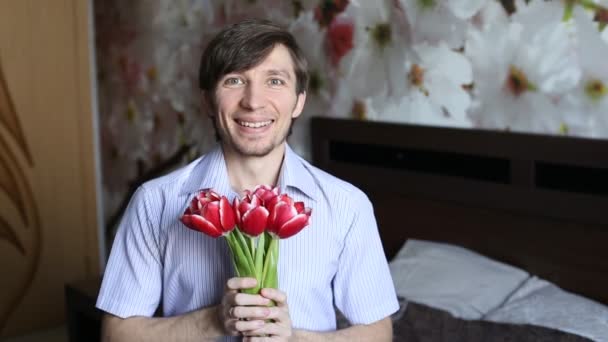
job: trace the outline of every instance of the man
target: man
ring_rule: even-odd
[[[220,143],[215,149],[192,163],[168,175],[144,184],[135,193],[119,227],[106,270],[97,306],[106,313],[102,332],[104,341],[191,341],[214,340],[222,336],[244,336],[245,340],[259,341],[358,340],[390,341],[392,334],[390,315],[398,309],[398,304],[380,241],[371,203],[360,190],[314,167],[296,155],[286,144],[292,122],[299,116],[305,103],[307,78],[306,63],[293,37],[281,28],[267,21],[249,20],[226,28],[210,42],[202,57],[199,77],[204,108],[208,108]],[[296,236],[280,241],[279,271],[279,289],[263,289],[259,295],[243,294],[239,290],[255,286],[255,279],[231,277],[232,271],[228,249],[223,239],[214,239],[186,228],[179,219],[190,200],[199,190],[210,188],[232,199],[259,184],[276,185],[290,196],[312,208],[311,224]],[[334,304],[353,323],[352,327],[336,331]],[[163,317],[151,317],[160,304]],[[266,307],[271,299],[278,305]]]

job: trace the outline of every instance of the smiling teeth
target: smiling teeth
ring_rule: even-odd
[[[240,121],[238,122],[241,126],[253,128],[258,128],[266,126],[273,122],[271,121],[273,120],[267,120],[269,121],[257,122],[252,122]]]

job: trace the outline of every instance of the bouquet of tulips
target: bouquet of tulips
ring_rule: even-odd
[[[234,268],[238,277],[252,277],[257,279],[257,286],[243,292],[256,294],[263,288],[278,288],[278,276],[277,272],[279,239],[288,238],[296,234],[308,225],[311,212],[311,208],[305,208],[303,202],[296,202],[286,194],[279,194],[279,190],[265,185],[259,185],[252,191],[247,190],[241,199],[236,198],[231,206],[227,198],[218,194],[211,190],[204,190],[192,199],[190,204],[181,218],[181,222],[189,228],[206,234],[215,238],[224,236],[231,251]]]

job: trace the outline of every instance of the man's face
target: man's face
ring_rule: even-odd
[[[227,153],[235,153],[242,156],[263,156],[267,155],[283,144],[287,137],[292,120],[301,114],[305,100],[305,93],[296,95],[296,78],[292,58],[287,48],[282,45],[277,45],[265,59],[258,65],[246,71],[226,74],[219,80],[215,93],[216,112],[214,112],[217,129]]]

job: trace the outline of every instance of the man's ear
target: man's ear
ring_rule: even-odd
[[[301,115],[301,114],[303,110],[306,98],[306,93],[305,91],[299,94],[298,94],[296,102],[292,116],[294,119]]]

